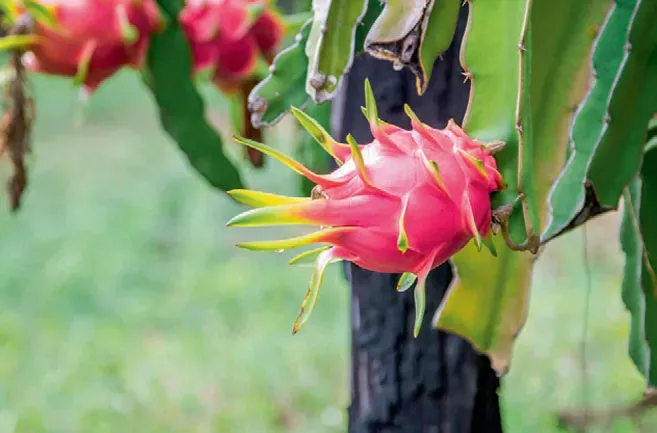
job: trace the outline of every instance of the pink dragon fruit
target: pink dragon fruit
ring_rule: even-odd
[[[38,38],[38,42],[32,46],[25,58],[26,67],[33,71],[54,75],[74,77],[90,92],[95,90],[102,82],[124,66],[139,68],[143,64],[148,48],[151,34],[164,24],[154,0],[39,0],[38,2],[53,19],[53,23],[37,20],[34,33]],[[22,1],[18,1],[17,13],[22,12]]]
[[[241,243],[239,247],[253,250],[276,251],[317,243],[327,245],[301,254],[291,260],[291,264],[302,263],[306,258],[317,255],[313,277],[293,329],[295,334],[307,320],[314,306],[325,268],[329,263],[340,260],[350,261],[366,269],[384,273],[402,273],[397,290],[406,290],[417,280],[415,289],[416,311],[415,336],[418,332],[424,311],[424,283],[429,272],[447,260],[474,238],[478,248],[484,243],[494,252],[490,241],[491,215],[490,194],[504,187],[494,159],[483,143],[471,139],[451,120],[444,130],[433,129],[419,120],[406,105],[406,111],[412,122],[411,132],[379,120],[370,84],[366,81],[366,113],[374,139],[371,143],[359,146],[351,136],[347,137],[348,145],[337,142],[315,121],[299,110],[293,108],[292,113],[308,131],[341,165],[332,173],[325,175],[313,173],[296,161],[260,143],[238,138],[238,142],[257,149],[279,160],[317,184],[311,198],[293,198],[246,190],[235,190],[228,193],[237,201],[256,208],[236,216],[228,222],[227,226],[260,226],[278,224],[305,224],[321,226],[318,231],[295,238],[272,241]]]
[[[207,70],[211,73],[213,83],[225,93],[232,93],[238,89],[240,83],[252,75],[260,55],[267,61],[271,62],[276,50],[284,35],[284,28],[281,18],[274,12],[266,7],[267,2],[262,0],[188,0],[179,18],[182,27],[190,44],[194,60],[194,69],[196,73]]]

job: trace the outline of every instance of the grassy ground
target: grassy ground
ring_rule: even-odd
[[[127,74],[106,85],[89,101],[83,126],[73,127],[76,98],[68,83],[50,79],[38,79],[39,112],[31,181],[21,212],[10,216],[5,200],[0,203],[0,306],[0,433],[157,432],[343,432],[348,395],[348,290],[336,266],[329,271],[318,307],[303,332],[292,338],[290,331],[308,280],[308,270],[288,267],[284,256],[246,252],[232,247],[236,240],[271,237],[273,230],[224,229],[224,222],[242,208],[209,188],[191,171],[173,144],[160,132],[150,99],[134,76]],[[586,278],[582,265],[581,233],[574,233],[547,251],[539,265],[527,327],[519,339],[512,373],[504,380],[504,418],[511,433],[555,432],[553,411],[582,403],[581,344]],[[621,262],[613,217],[597,222],[588,232],[593,284],[588,344],[588,398],[597,405],[628,401],[641,393],[641,381],[625,355],[626,317],[619,296]],[[294,192],[296,177],[274,163],[261,173],[246,169],[249,185],[279,192]],[[213,97],[213,119],[222,126],[222,101]],[[280,147],[286,147],[285,134],[274,137]]]

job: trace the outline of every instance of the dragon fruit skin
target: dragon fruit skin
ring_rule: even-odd
[[[124,66],[138,68],[144,64],[152,33],[160,29],[164,23],[154,0],[40,0],[40,4],[50,10],[54,18],[55,24],[52,28],[47,23],[37,22],[34,32],[39,38],[39,42],[33,46],[25,60],[26,67],[32,71],[53,75],[77,77],[88,91],[93,91],[104,81]]]
[[[494,158],[481,142],[471,139],[452,121],[441,131],[420,122],[407,106],[407,112],[411,118],[412,130],[408,131],[381,121],[378,116],[370,85],[366,80],[366,112],[374,139],[371,143],[359,146],[351,136],[346,137],[348,144],[338,143],[319,125],[301,111],[293,109],[293,113],[302,124],[341,165],[330,174],[320,175],[310,171],[299,163],[271,148],[249,140],[235,139],[243,144],[260,150],[278,159],[317,184],[312,198],[293,198],[251,191],[239,190],[228,192],[235,200],[256,208],[234,217],[227,226],[252,226],[297,224],[318,225],[320,230],[300,237],[275,241],[241,243],[237,246],[253,250],[276,251],[315,243],[329,245],[295,257],[290,263],[296,263],[313,254],[319,253],[308,293],[294,327],[294,333],[306,322],[314,305],[326,265],[337,260],[348,260],[363,268],[382,273],[402,273],[398,289],[405,290],[416,280],[416,336],[419,330],[424,310],[424,282],[429,272],[447,260],[473,239],[480,249],[483,242],[489,245],[491,226],[490,193],[505,188]]]
[[[268,2],[261,0],[188,0],[179,18],[180,24],[189,41],[193,56],[195,74],[209,69],[212,75],[212,82],[225,93],[233,93],[244,79],[250,77],[256,67],[259,56],[264,57],[269,63],[284,35],[284,27],[281,18],[273,11],[265,7]]]

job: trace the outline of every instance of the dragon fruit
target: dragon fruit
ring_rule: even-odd
[[[262,0],[188,0],[179,18],[181,26],[189,41],[193,56],[195,73],[210,71],[213,83],[225,93],[233,93],[238,89],[241,82],[252,75],[256,67],[259,55],[270,63],[284,34],[284,28],[281,18],[267,6],[267,2]]]
[[[293,329],[294,334],[304,325],[313,309],[325,269],[329,263],[341,260],[350,261],[363,268],[382,273],[401,273],[397,290],[406,290],[415,282],[416,321],[415,336],[419,331],[424,311],[424,284],[429,272],[446,261],[473,239],[480,250],[483,243],[495,253],[491,239],[491,209],[490,194],[504,187],[495,159],[483,144],[470,138],[451,120],[443,130],[434,129],[421,122],[407,105],[405,110],[411,119],[411,131],[380,121],[370,85],[366,80],[366,113],[374,140],[367,145],[358,145],[351,135],[347,136],[347,144],[337,142],[316,122],[300,110],[292,109],[293,114],[308,131],[337,161],[340,166],[330,174],[324,175],[313,173],[296,161],[265,145],[240,138],[235,140],[274,157],[317,184],[311,198],[294,198],[246,190],[235,190],[228,193],[237,201],[256,208],[238,215],[228,222],[227,226],[260,226],[278,224],[304,224],[321,226],[319,230],[299,237],[273,241],[241,243],[237,246],[251,250],[276,251],[317,243],[326,245],[301,254],[291,260],[291,264],[303,263],[307,258],[317,255],[313,277]]]
[[[39,6],[48,13],[35,18],[34,35],[38,37],[38,42],[32,46],[23,60],[28,70],[54,75],[73,77],[90,92],[94,91],[100,84],[124,66],[140,68],[145,60],[150,41],[151,34],[161,28],[164,23],[154,0],[38,0]],[[26,9],[20,0],[16,3],[16,13],[20,14]],[[51,20],[43,19],[46,14]]]

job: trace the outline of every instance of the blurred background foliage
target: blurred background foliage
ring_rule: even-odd
[[[157,432],[344,432],[349,398],[349,293],[339,265],[331,267],[312,321],[298,336],[291,336],[291,325],[307,285],[309,269],[287,267],[286,255],[257,254],[232,247],[237,239],[272,237],[275,229],[225,230],[224,223],[241,209],[225,195],[211,189],[188,165],[174,144],[161,132],[153,102],[137,75],[127,71],[110,80],[89,100],[82,119],[76,92],[66,80],[38,77],[33,80],[38,101],[34,154],[30,156],[31,180],[19,213],[11,214],[4,199],[0,205],[0,433]],[[503,381],[503,416],[509,433],[556,432],[555,411],[588,403],[598,408],[638,398],[644,383],[625,353],[629,318],[621,303],[620,290],[623,262],[617,237],[618,215],[613,213],[587,225],[589,276],[585,269],[582,231],[573,232],[552,243],[541,257],[534,277],[529,320],[518,341],[512,371]],[[240,163],[248,186],[279,193],[298,194],[298,177],[273,160],[261,171]],[[232,144],[227,102],[214,89],[205,89],[209,117],[220,130],[235,160],[241,160],[241,149]],[[300,136],[295,124],[287,119],[264,135],[268,142],[291,153]],[[582,341],[588,277],[591,284],[585,379],[582,369]],[[631,432],[640,430],[621,420],[608,431]],[[644,432],[657,432],[657,416],[644,418]],[[7,161],[3,161],[2,177],[9,174]]]

